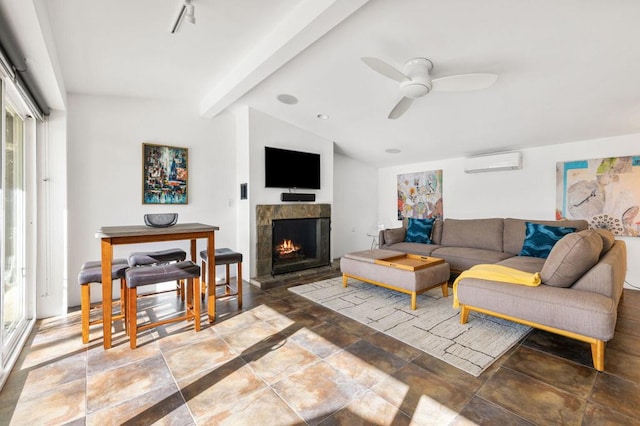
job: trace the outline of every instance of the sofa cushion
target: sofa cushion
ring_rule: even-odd
[[[384,235],[384,243],[387,245],[403,242],[405,240],[406,230],[403,228],[396,228],[392,229],[387,229],[383,231]]]
[[[602,239],[596,230],[586,230],[575,233],[572,233],[564,237],[554,246],[545,262],[541,272],[542,281],[547,285],[557,287],[569,287],[575,282],[598,262],[603,246]]]
[[[491,250],[499,252],[503,251],[503,218],[490,218],[488,219],[445,219],[443,225],[441,245],[453,247],[464,247]]]
[[[627,268],[627,253],[625,241],[621,240],[616,240],[610,250],[602,254],[597,264],[583,275],[571,286],[571,290],[576,290],[601,294],[614,300],[617,306],[623,291]]]
[[[443,220],[441,216],[437,216],[439,217],[436,217],[433,225],[432,235],[431,236],[432,244],[440,245],[442,240],[442,238]]]
[[[488,263],[492,264],[497,263],[512,256],[499,251],[464,247],[454,247],[442,246],[432,251],[431,256],[443,259],[450,264],[451,270],[458,271],[462,271],[470,268],[478,264]]]
[[[433,251],[441,247],[442,246],[431,244],[416,243],[406,242],[401,242],[390,245],[386,245],[382,248],[386,249],[407,253],[423,255],[430,256]]]
[[[575,232],[576,228],[543,225],[530,222],[526,222],[526,233],[523,245],[519,255],[522,256],[530,256],[543,258],[547,258],[552,249],[557,242],[566,235]]]
[[[541,258],[526,256],[513,256],[497,263],[500,265],[516,269],[531,273],[541,272],[543,266],[546,260]]]
[[[576,228],[577,231],[586,230],[588,227],[588,222],[585,220],[531,220],[511,218],[504,218],[504,239],[503,243],[504,251],[515,255],[519,254],[522,248],[526,232],[526,222],[552,226],[559,226]]]
[[[425,219],[413,218],[409,218],[405,238],[405,242],[409,242],[429,244],[431,243],[431,235],[433,227],[434,220],[433,218]]]
[[[599,235],[602,239],[603,245],[602,254],[606,253],[613,245],[615,241],[615,238],[612,232],[606,229],[602,229],[598,228],[599,229],[595,229],[595,230]]]

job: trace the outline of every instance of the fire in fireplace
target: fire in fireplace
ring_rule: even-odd
[[[286,239],[283,242],[275,247],[276,255],[280,258],[296,258],[303,255],[301,252],[302,246],[295,244],[292,240]]]
[[[272,221],[272,275],[292,272],[326,265],[330,264],[330,245],[329,241],[330,231],[330,218],[304,218],[300,219],[281,219]]]

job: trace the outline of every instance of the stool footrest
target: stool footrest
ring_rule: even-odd
[[[195,316],[192,314],[188,315],[185,315],[164,320],[152,323],[141,324],[137,325],[137,331],[142,331],[148,329],[155,328],[159,326],[175,322],[179,322],[192,319]]]

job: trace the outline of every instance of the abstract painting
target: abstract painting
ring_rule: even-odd
[[[583,219],[588,221],[590,228],[604,228],[619,236],[640,236],[640,156],[629,156],[625,157],[615,157],[557,163],[556,219]]]
[[[187,204],[188,158],[188,149],[176,147],[148,144],[143,144],[143,204]]]
[[[397,210],[398,220],[405,218],[429,218],[443,215],[442,184],[442,170],[437,170],[406,174],[397,175]]]

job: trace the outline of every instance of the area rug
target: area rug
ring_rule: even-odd
[[[471,313],[467,324],[459,324],[459,310],[452,307],[452,296],[444,298],[439,286],[418,296],[416,311],[410,310],[410,297],[411,296],[349,278],[347,289],[342,286],[342,278],[338,277],[289,288],[290,291],[340,313],[410,345],[446,362],[474,376],[478,376],[496,360],[530,332],[531,328],[523,325],[478,313]]]

